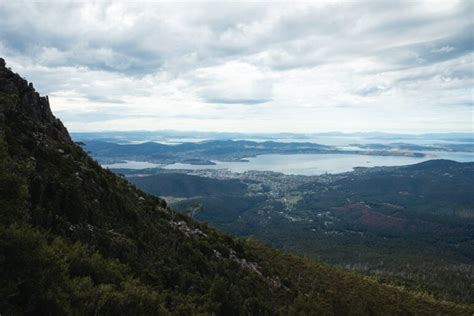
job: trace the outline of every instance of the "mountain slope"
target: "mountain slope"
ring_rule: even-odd
[[[349,269],[369,274],[408,288],[426,291],[439,298],[474,304],[473,270],[474,256],[474,196],[474,163],[461,163],[444,160],[433,160],[409,166],[391,167],[361,168],[349,173],[306,177],[284,175],[276,176],[263,172],[237,175],[242,182],[250,178],[258,180],[239,196],[216,192],[211,196],[194,196],[186,199],[167,197],[172,206],[187,212],[191,209],[194,218],[205,221],[217,228],[242,237],[250,236],[279,248]],[[142,177],[132,177],[136,171],[119,170],[132,176],[130,180],[146,191],[158,195],[169,183],[159,181],[163,174],[148,176],[155,181],[140,181]],[[140,170],[141,174],[155,170]]]
[[[52,115],[47,98],[39,96],[26,81],[6,68],[0,59],[0,279],[0,313],[5,314],[175,314],[181,315],[202,314],[238,315],[313,314],[468,314],[473,310],[468,306],[463,306],[414,295],[401,290],[380,285],[353,275],[282,253],[254,242],[230,237],[175,212],[167,207],[163,200],[143,193],[125,180],[102,168],[71,140],[62,123]]]
[[[158,175],[145,176],[130,178],[129,180],[147,193],[162,196],[190,197],[197,196],[206,196],[221,195],[225,194],[230,195],[237,195],[237,196],[245,194],[247,186],[238,180],[220,180],[176,173],[165,173]]]

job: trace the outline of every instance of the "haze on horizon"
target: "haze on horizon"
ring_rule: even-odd
[[[194,2],[184,3],[162,2],[76,2],[72,3],[17,1],[0,1],[0,54],[11,68],[33,82],[39,93],[49,95],[53,111],[72,132],[119,130],[186,130],[242,132],[275,132],[374,131],[404,133],[454,132],[473,132],[474,87],[473,60],[474,1],[384,1],[350,2],[346,1],[288,2]]]

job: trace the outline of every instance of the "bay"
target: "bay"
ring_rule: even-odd
[[[237,161],[233,162],[213,161],[216,165],[195,165],[178,163],[162,166],[166,169],[189,169],[193,170],[204,169],[227,169],[233,172],[243,172],[252,170],[261,171],[269,171],[280,172],[285,174],[306,175],[318,175],[326,173],[339,173],[351,171],[356,167],[396,166],[407,165],[418,163],[432,159],[448,159],[460,162],[465,162],[474,161],[474,153],[455,152],[427,152],[431,156],[422,158],[414,157],[392,156],[376,156],[349,154],[293,154],[287,155],[275,154],[261,155],[254,157],[245,158],[246,162]]]

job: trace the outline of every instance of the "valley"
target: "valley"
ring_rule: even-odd
[[[282,249],[327,262],[333,265],[375,276],[388,282],[431,292],[440,297],[470,302],[473,296],[472,290],[474,253],[474,246],[471,237],[474,233],[473,197],[474,187],[474,163],[460,163],[444,160],[433,160],[408,166],[358,168],[352,172],[314,176],[288,175],[273,172],[255,171],[236,173],[226,170],[182,170],[148,169],[139,170],[119,169],[113,171],[126,175],[130,181],[149,193],[165,197],[172,206],[192,217],[239,236],[253,237]]]
[[[317,138],[325,143],[292,141],[288,139],[283,142],[263,137],[258,140],[232,140],[220,139],[218,134],[206,135],[218,138],[172,144],[150,142],[132,143],[129,133],[122,135],[120,144],[114,142],[114,134],[109,133],[102,139],[98,133],[91,135],[81,134],[77,141],[84,141],[84,147],[104,166],[125,177],[145,192],[165,198],[168,203],[182,213],[232,234],[255,239],[284,250],[375,278],[382,282],[429,293],[441,299],[473,303],[474,261],[473,244],[474,226],[474,163],[473,144],[466,135],[432,135],[404,137],[397,135],[330,136]]]

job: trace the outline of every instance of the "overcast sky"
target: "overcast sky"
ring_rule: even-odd
[[[473,131],[474,90],[473,39],[474,1],[362,1],[266,2],[209,2],[203,3],[99,2],[62,4],[56,1],[38,3],[0,0],[0,53],[12,69],[32,81],[39,93],[49,95],[53,111],[71,131],[144,130],[172,129],[179,130],[262,132],[377,131],[394,132],[428,132]]]

